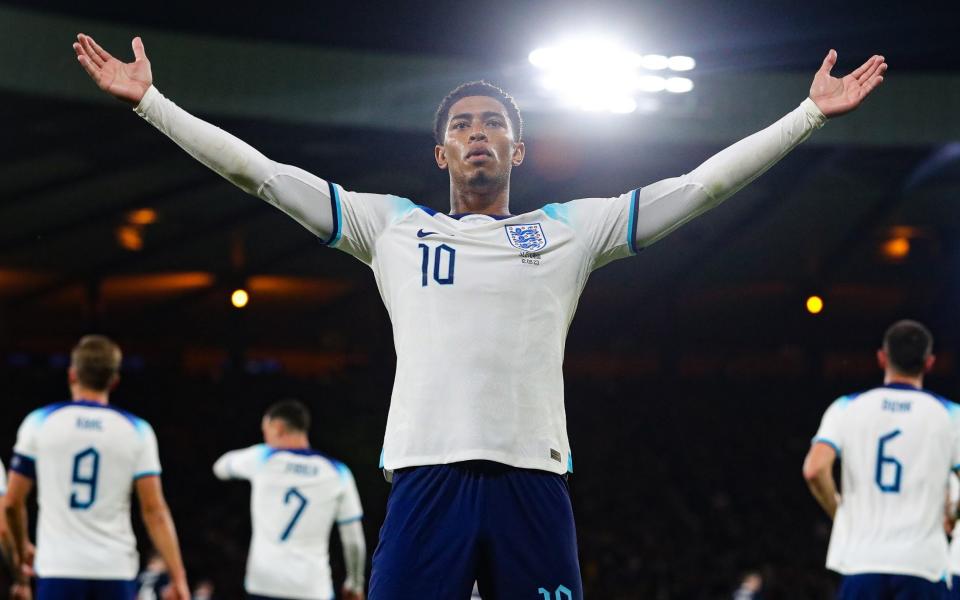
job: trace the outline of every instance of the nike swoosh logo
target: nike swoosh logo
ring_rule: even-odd
[[[419,238],[423,238],[432,235],[439,233],[437,232],[428,231],[426,233],[423,229],[419,229],[417,233],[417,237]]]

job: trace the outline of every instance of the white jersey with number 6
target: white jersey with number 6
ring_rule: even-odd
[[[930,392],[902,384],[890,384],[862,393],[841,397],[827,409],[813,442],[829,444],[836,450],[842,465],[842,500],[835,517],[827,557],[827,567],[842,574],[875,573],[913,575],[937,582],[945,575],[947,568],[947,543],[942,524],[948,477],[951,470],[960,467],[960,438],[957,431],[960,407]]]
[[[221,479],[245,479],[251,481],[251,504],[252,536],[247,563],[245,586],[247,592],[253,594],[309,600],[329,599],[334,597],[329,564],[328,542],[333,524],[345,524],[362,518],[362,508],[352,473],[344,464],[311,449],[285,449],[259,444],[251,447],[226,453],[214,464],[214,472]]]
[[[11,470],[36,480],[39,508],[35,570],[42,578],[110,579],[133,580],[139,569],[139,560],[130,515],[130,498],[134,481],[140,477],[160,475],[160,467],[156,439],[152,428],[142,419],[112,406],[84,401],[74,401],[50,405],[34,411],[26,417],[19,429]]]

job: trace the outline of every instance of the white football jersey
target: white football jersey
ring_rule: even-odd
[[[938,582],[947,572],[947,540],[942,526],[948,474],[960,465],[960,438],[957,426],[960,415],[957,405],[930,392],[902,384],[891,384],[862,393],[839,398],[826,411],[814,441],[832,445],[840,457],[842,500],[835,517],[827,557],[827,567],[842,574],[877,573],[911,575]]]
[[[34,411],[24,420],[19,430],[11,469],[36,480],[39,507],[35,567],[38,576],[50,578],[112,579],[134,580],[139,569],[139,558],[131,525],[130,498],[134,481],[141,477],[161,474],[157,444],[153,429],[142,419],[113,406],[84,401],[76,401],[50,405]]]
[[[562,372],[565,337],[590,271],[657,241],[696,216],[712,208],[760,175],[827,121],[810,98],[775,123],[725,149],[683,176],[662,180],[617,197],[580,199],[501,219],[477,213],[460,217],[441,214],[396,196],[350,192],[302,169],[272,161],[244,142],[182,110],[151,85],[134,110],[204,164],[244,190],[275,205],[318,236],[323,243],[353,255],[371,267],[392,322],[398,364],[380,465],[388,469],[480,459],[563,474],[572,466],[565,424]]]
[[[398,197],[348,192],[331,183],[339,220],[331,245],[369,264],[391,319],[398,361],[381,462],[386,469],[480,459],[560,473],[573,469],[566,429],[562,367],[566,336],[582,290],[591,271],[611,261],[635,253],[632,230],[637,220],[637,191],[612,198],[595,198],[550,205],[529,213],[501,218],[475,214],[458,217],[439,213]]]
[[[362,508],[352,473],[343,463],[310,449],[282,449],[260,444],[245,449],[228,452],[218,460],[214,467],[215,474],[222,479],[232,478],[249,480],[251,484],[251,504],[252,536],[247,563],[245,590],[251,594],[309,600],[334,598],[329,562],[329,539],[333,523],[345,524],[362,518]]]

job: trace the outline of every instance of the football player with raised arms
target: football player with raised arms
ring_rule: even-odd
[[[105,336],[91,335],[83,337],[72,351],[68,375],[72,400],[40,407],[27,416],[18,430],[5,505],[6,513],[19,561],[18,572],[31,565],[37,576],[37,599],[42,600],[132,600],[136,593],[136,579],[140,564],[130,518],[131,492],[136,491],[143,521],[152,543],[169,567],[171,585],[167,595],[174,600],[189,600],[190,594],[173,521],[162,492],[157,442],[153,430],[145,420],[109,404],[110,393],[119,381],[121,349]],[[27,532],[26,499],[35,484],[37,489],[38,516],[36,554],[33,559]]]
[[[245,588],[251,600],[291,599],[306,600],[326,600],[335,597],[330,572],[328,543],[333,524],[337,523],[347,574],[341,597],[345,600],[363,600],[366,547],[362,525],[362,507],[352,474],[343,463],[311,449],[308,437],[311,416],[306,406],[297,400],[286,400],[275,404],[266,411],[261,426],[265,443],[228,452],[218,459],[212,469],[219,479],[245,479],[251,482],[251,502],[252,536],[247,562]]]
[[[843,79],[829,75],[837,57],[831,49],[813,80],[809,96],[776,123],[720,152],[686,175],[662,181],[610,198],[588,198],[553,204],[518,216],[509,213],[510,172],[522,164],[525,154],[520,113],[512,98],[494,85],[476,81],[458,87],[442,100],[434,122],[436,165],[449,174],[450,212],[442,213],[397,196],[354,192],[296,167],[273,161],[230,134],[189,114],[160,94],[141,39],[133,39],[134,62],[122,63],[83,33],[74,45],[77,60],[101,89],[121,100],[202,163],[246,191],[280,208],[330,246],[356,257],[372,269],[393,327],[397,367],[380,464],[394,480],[371,572],[370,599],[468,599],[475,578],[484,598],[571,600],[583,597],[567,478],[573,464],[566,430],[562,372],[565,336],[589,273],[613,260],[630,256],[722,201],[767,170],[830,118],[852,111],[882,82],[887,63],[876,55]]]
[[[903,320],[888,327],[876,356],[885,378],[882,386],[857,394],[846,395],[833,402],[826,411],[803,465],[803,473],[814,498],[834,521],[825,566],[843,575],[838,597],[842,600],[940,599],[947,593],[948,549],[944,526],[949,474],[960,467],[960,407],[923,388],[924,375],[934,366],[933,339],[926,327],[915,321]],[[832,472],[835,460],[840,459],[842,495],[838,493]]]

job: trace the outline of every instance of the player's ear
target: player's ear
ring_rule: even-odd
[[[931,354],[925,359],[924,364],[924,373],[930,373],[936,361],[935,355]]]
[[[886,370],[888,362],[886,352],[882,348],[877,350],[876,355],[878,364],[881,370]]]
[[[445,150],[444,146],[440,145],[435,145],[435,159],[439,168],[442,170],[447,170],[448,164],[445,154]]]
[[[118,385],[120,381],[120,376],[119,374],[115,374],[112,379],[111,383],[109,384],[108,391],[112,392]]]
[[[525,156],[525,144],[522,142],[517,142],[514,146],[513,153],[511,159],[513,166],[518,166],[522,163]]]
[[[77,373],[75,367],[71,365],[68,368],[68,383],[71,385],[77,383]]]

